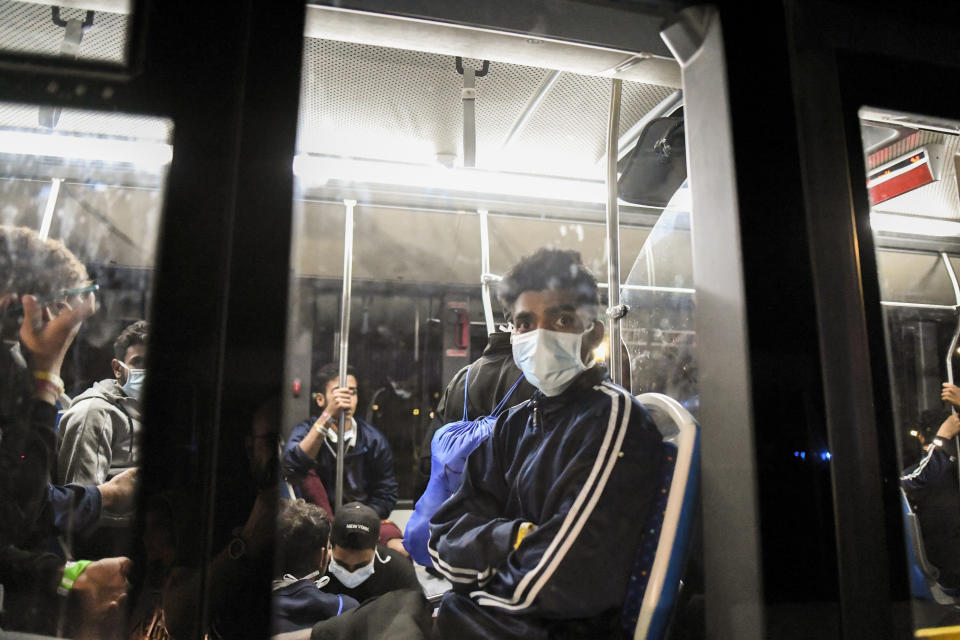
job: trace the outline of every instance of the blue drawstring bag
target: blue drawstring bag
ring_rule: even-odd
[[[469,368],[465,376],[463,420],[446,423],[436,431],[431,441],[431,475],[426,489],[418,501],[405,529],[403,545],[414,560],[423,566],[432,567],[433,563],[428,552],[429,522],[440,506],[459,488],[468,455],[491,433],[497,418],[524,376],[520,376],[491,414],[469,421],[467,413],[467,391],[469,387]]]

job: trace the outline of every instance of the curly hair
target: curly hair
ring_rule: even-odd
[[[323,509],[302,499],[288,503],[278,518],[276,537],[275,575],[280,576],[287,574],[301,577],[321,568],[316,565],[316,552],[326,549],[329,541],[332,524],[331,519]]]
[[[61,290],[83,286],[90,281],[85,265],[62,243],[52,239],[42,240],[35,231],[26,227],[16,227],[0,225],[0,295],[12,293],[46,296]]]
[[[541,248],[534,253],[521,259],[518,263],[514,265],[499,284],[498,296],[502,305],[509,315],[518,297],[525,291],[567,290],[574,291],[578,305],[598,306],[599,301],[597,280],[583,264],[581,256],[578,251]]]
[[[113,344],[114,356],[117,360],[124,361],[126,355],[127,349],[131,346],[148,344],[149,328],[149,323],[143,320],[139,320],[128,326],[121,332]]]

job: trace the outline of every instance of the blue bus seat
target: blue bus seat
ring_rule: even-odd
[[[946,589],[938,583],[939,573],[938,569],[931,564],[926,556],[922,539],[922,535],[917,518],[904,490],[900,488],[900,495],[903,514],[911,591],[915,598],[934,601],[942,605],[960,605],[960,592]]]
[[[645,532],[636,556],[621,616],[621,629],[625,636],[640,640],[660,640],[666,636],[678,598],[697,515],[700,489],[700,439],[699,426],[691,414],[676,400],[662,394],[647,393],[637,396],[638,401],[645,407],[659,428],[664,439],[662,474],[659,498],[645,526]]]

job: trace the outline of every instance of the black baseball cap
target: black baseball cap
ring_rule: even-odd
[[[381,522],[377,513],[371,508],[359,502],[353,502],[344,505],[337,511],[331,534],[331,542],[335,545],[349,549],[361,550],[376,548],[378,542]]]

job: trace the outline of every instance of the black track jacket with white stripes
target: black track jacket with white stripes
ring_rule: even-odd
[[[501,415],[490,437],[470,455],[460,489],[441,506],[432,519],[429,548],[435,567],[451,581],[456,592],[467,594],[479,605],[495,610],[564,619],[588,617],[621,606],[642,531],[659,484],[662,439],[652,419],[628,391],[612,383],[601,366],[586,370],[565,392],[550,398],[537,391],[531,399]],[[518,528],[526,521],[537,526],[514,550]]]
[[[960,498],[958,487],[957,448],[955,439],[943,441],[942,447],[932,442],[921,462],[907,469],[899,479],[916,513],[927,557],[939,571],[938,583],[949,589],[960,589]]]

